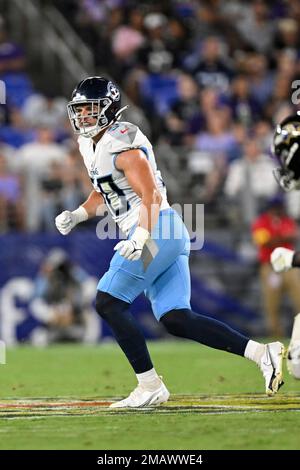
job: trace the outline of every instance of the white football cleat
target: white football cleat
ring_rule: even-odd
[[[300,340],[296,340],[294,341],[292,340],[288,348],[287,359],[287,368],[289,372],[294,378],[299,379],[300,379]]]
[[[282,343],[278,342],[273,342],[265,345],[265,349],[264,353],[261,358],[260,363],[260,368],[262,372],[265,379],[266,390],[266,394],[270,396],[276,394],[280,387],[284,384],[283,379],[282,368],[282,364],[284,352],[284,347]]]
[[[168,401],[170,394],[162,380],[160,386],[156,390],[152,391],[148,390],[144,385],[139,384],[135,389],[128,397],[120,401],[111,404],[109,408],[134,408],[149,407],[156,406]]]

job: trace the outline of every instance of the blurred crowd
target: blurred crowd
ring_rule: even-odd
[[[55,230],[54,219],[58,212],[65,208],[74,209],[90,191],[90,182],[83,165],[70,129],[66,113],[67,98],[54,96],[48,91],[35,90],[31,79],[30,72],[26,70],[26,54],[22,47],[11,40],[4,20],[0,17],[0,78],[5,84],[0,101],[0,233],[5,233],[11,230],[24,231]]]
[[[133,103],[144,110],[151,126],[151,139],[160,151],[157,156],[158,160],[176,159],[182,171],[184,181],[188,181],[188,190],[182,185],[184,191],[192,201],[207,203],[217,218],[223,211],[226,203],[228,224],[243,221],[247,227],[264,207],[266,201],[276,193],[277,187],[272,174],[274,163],[269,152],[274,126],[285,117],[300,108],[297,98],[297,81],[300,77],[300,4],[299,0],[255,1],[187,0],[159,1],[115,0],[66,0],[51,2],[60,10],[93,52],[99,73],[108,73],[121,87]],[[0,25],[0,79],[6,83],[7,105],[1,105],[0,149],[0,234],[9,230],[54,230],[53,218],[61,209],[74,209],[89,193],[90,185],[67,120],[66,111],[67,98],[52,96],[49,90],[35,90],[26,69],[26,55],[20,45],[11,42],[4,20]],[[291,194],[288,200],[288,211],[293,217],[300,218],[300,208]],[[165,167],[173,169],[167,160]]]

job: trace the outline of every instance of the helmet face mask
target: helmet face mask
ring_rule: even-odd
[[[295,114],[284,119],[281,124],[277,126],[273,140],[272,149],[273,154],[280,166],[273,171],[274,177],[284,191],[290,191],[294,189],[300,190],[300,114]]]
[[[93,138],[103,130],[120,118],[121,114],[125,107],[121,109],[121,95],[119,89],[110,81],[101,77],[89,77],[79,83],[73,92],[71,100],[68,104],[67,108],[69,117],[74,133],[86,137]]]
[[[294,172],[287,170],[283,170],[282,168],[278,167],[273,170],[273,174],[275,179],[282,189],[287,192],[294,190],[299,190],[300,188],[300,180],[295,180],[294,177]]]
[[[74,132],[83,136],[92,138],[97,135],[100,131],[104,129],[110,124],[105,113],[110,105],[111,105],[111,101],[106,99],[104,100],[98,99],[100,100],[91,100],[79,101],[74,104],[71,101],[68,105],[68,113]]]

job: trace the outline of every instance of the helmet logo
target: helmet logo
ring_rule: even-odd
[[[109,96],[114,100],[112,101],[119,101],[120,99],[120,93],[117,87],[116,87],[110,80],[107,85],[108,95]]]
[[[87,99],[86,96],[81,94],[82,93],[77,92],[75,96],[73,97],[73,101],[82,101]]]
[[[298,123],[290,123],[283,127],[289,132],[299,131],[300,127]]]

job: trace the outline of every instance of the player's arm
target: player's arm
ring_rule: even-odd
[[[87,199],[80,207],[83,207],[87,213],[89,219],[97,215],[101,215],[104,211],[106,206],[105,207],[105,202],[103,197],[100,193],[93,189]]]
[[[119,154],[115,162],[116,168],[124,172],[125,176],[133,190],[141,199],[141,204],[140,215],[138,225],[139,226],[150,232],[155,225],[158,219],[162,197],[157,187],[154,175],[151,167],[147,159],[142,151],[138,149],[134,149]]]
[[[125,176],[133,190],[141,199],[141,204],[138,225],[131,237],[130,240],[123,241],[118,243],[115,248],[123,256],[130,260],[137,260],[141,255],[144,245],[150,236],[150,233],[156,224],[159,216],[160,208],[162,197],[157,186],[152,169],[148,161],[142,151],[138,149],[134,149],[120,153],[116,159],[115,164],[117,169],[124,172]]]
[[[94,190],[92,190],[87,200],[74,211],[64,211],[56,217],[55,222],[56,226],[58,230],[61,234],[66,235],[78,224],[84,221],[97,215],[101,215],[105,207],[105,203],[103,198],[101,194]]]

